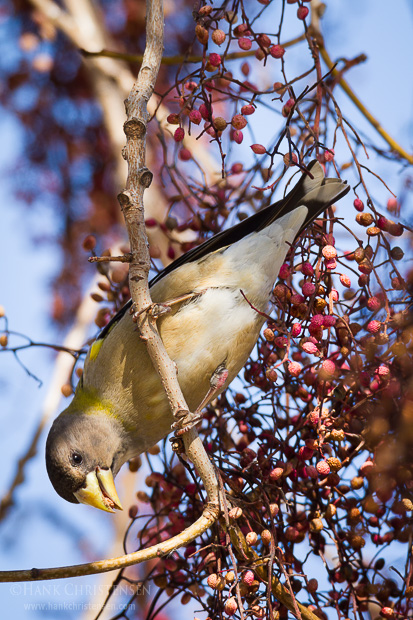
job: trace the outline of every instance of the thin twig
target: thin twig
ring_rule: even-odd
[[[98,52],[81,49],[81,53],[86,57],[106,57],[138,64],[142,63],[143,58],[143,54],[131,54],[104,49]],[[179,55],[165,56],[160,60],[162,65],[170,66],[188,63],[198,63],[203,61],[203,55]],[[254,56],[256,50],[251,50],[247,51],[241,51],[229,53],[225,56],[225,61],[240,59]],[[285,48],[293,46],[300,42],[305,40],[305,35],[301,35],[291,40],[281,44]]]

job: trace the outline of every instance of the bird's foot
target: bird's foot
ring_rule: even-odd
[[[132,304],[130,311],[133,321],[136,323],[141,315],[145,313],[149,315],[151,319],[156,320],[165,314],[171,311],[171,308],[169,304],[159,303],[152,303],[152,304],[138,311],[135,304]]]
[[[176,437],[180,437],[193,428],[202,420],[202,410],[224,386],[229,374],[227,369],[224,363],[221,363],[215,370],[210,380],[210,387],[207,393],[197,408],[195,412],[191,412],[186,410],[180,410],[175,414],[176,420],[172,425]]]
[[[175,432],[175,437],[180,437],[196,426],[202,419],[202,414],[198,412],[198,410],[194,413],[187,410],[180,410],[175,414],[176,420],[172,425],[172,428]]]
[[[143,313],[147,313],[150,318],[155,321],[172,310],[172,305],[180,304],[200,297],[207,289],[197,292],[189,293],[169,300],[164,303],[153,303],[146,307],[138,311],[135,304],[132,304],[130,311],[134,322],[137,322],[139,318]]]

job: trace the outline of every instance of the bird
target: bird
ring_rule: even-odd
[[[268,311],[274,285],[289,248],[300,235],[324,210],[343,197],[351,188],[340,178],[325,178],[323,167],[314,159],[295,185],[284,198],[219,233],[182,255],[156,275],[149,283],[153,303],[170,305],[170,310],[157,320],[159,332],[169,356],[175,363],[179,383],[191,412],[198,411],[222,392],[241,371],[258,339]],[[159,377],[153,366],[130,312],[130,300],[104,328],[88,350],[82,375],[70,404],[54,421],[46,440],[46,468],[53,487],[60,496],[71,503],[84,503],[109,512],[122,508],[113,480],[124,463],[146,451],[168,435],[175,421]]]

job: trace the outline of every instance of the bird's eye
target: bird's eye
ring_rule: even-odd
[[[81,464],[83,459],[81,455],[82,454],[76,453],[78,452],[73,452],[71,456],[72,463],[76,466]]]

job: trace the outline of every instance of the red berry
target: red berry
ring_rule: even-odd
[[[259,155],[267,153],[266,152],[266,150],[264,146],[260,144],[254,144],[249,147],[253,150],[253,151],[255,154],[259,154]]]
[[[356,198],[353,203],[354,207],[357,211],[362,212],[364,209],[364,204],[360,199]]]
[[[332,259],[336,258],[337,254],[337,252],[335,248],[331,245],[325,245],[322,251],[323,256],[327,259]]]
[[[247,125],[247,121],[243,115],[241,114],[237,114],[232,118],[231,123],[234,128],[234,129],[241,130]]]
[[[295,362],[291,362],[288,366],[288,370],[291,375],[296,377],[297,376],[300,374],[301,370],[301,366],[299,363]]]
[[[279,59],[283,57],[285,53],[285,49],[280,45],[273,45],[269,50],[270,55],[275,58]]]
[[[167,118],[167,122],[171,124],[179,124],[180,120],[180,119],[178,114],[170,113]]]
[[[396,198],[389,198],[387,204],[387,210],[390,212],[396,212],[398,208],[398,203]]]
[[[199,125],[202,119],[202,117],[200,111],[196,110],[192,110],[189,115],[189,118],[191,122],[197,125]]]
[[[303,20],[306,18],[309,12],[309,10],[307,7],[301,6],[300,6],[297,11],[297,15],[298,19]]]
[[[330,376],[334,375],[336,368],[336,367],[335,363],[331,360],[328,359],[323,361],[322,366],[322,370],[326,375],[330,375]]]
[[[242,582],[248,585],[252,585],[252,584],[254,580],[254,574],[251,570],[247,570],[243,575],[242,578]]]
[[[254,113],[255,112],[255,108],[253,105],[249,104],[248,104],[241,107],[241,113],[244,115],[250,115]]]
[[[333,149],[329,149],[324,152],[324,158],[326,162],[329,162],[333,160],[334,158],[334,151]],[[303,6],[302,8],[304,8]]]
[[[341,274],[340,277],[340,281],[342,285],[348,288],[351,286],[351,282],[350,278],[346,275],[345,274]]]
[[[381,323],[379,321],[373,320],[374,321],[370,321],[367,326],[367,330],[371,333],[374,334],[379,332],[381,327]]]
[[[315,293],[315,286],[313,283],[309,282],[305,282],[302,287],[302,292],[304,296],[308,297]]]
[[[238,41],[238,46],[243,50],[250,50],[252,46],[252,43],[250,39],[243,37],[241,37]]]
[[[217,67],[220,66],[221,62],[221,57],[219,54],[215,53],[211,53],[209,56],[209,62],[213,67]]]
[[[178,156],[181,161],[187,161],[191,159],[192,157],[191,151],[190,150],[186,148],[183,148],[179,151]]]
[[[204,120],[210,120],[212,117],[213,112],[213,108],[212,107],[209,109],[206,104],[201,104],[199,108],[199,111],[201,115]]]
[[[180,127],[176,129],[174,133],[174,139],[176,142],[180,142],[184,139],[185,133],[183,128]]]
[[[240,174],[243,170],[243,164],[238,162],[236,163],[234,163],[231,167],[231,172],[234,174]]]
[[[313,343],[311,342],[307,342],[303,344],[302,347],[305,352],[309,354],[314,354],[319,353],[317,346]]]
[[[238,130],[235,130],[232,135],[233,139],[237,144],[241,144],[243,140],[243,135],[242,131]]]
[[[213,31],[212,35],[212,39],[215,44],[219,46],[223,44],[224,43],[226,38],[226,34],[221,30],[217,29]]]
[[[322,475],[328,475],[330,472],[330,467],[327,462],[323,460],[324,461],[319,461],[316,465],[317,472]]]
[[[270,46],[271,42],[270,38],[265,34],[259,34],[257,38],[258,43],[263,47],[266,48]]]

